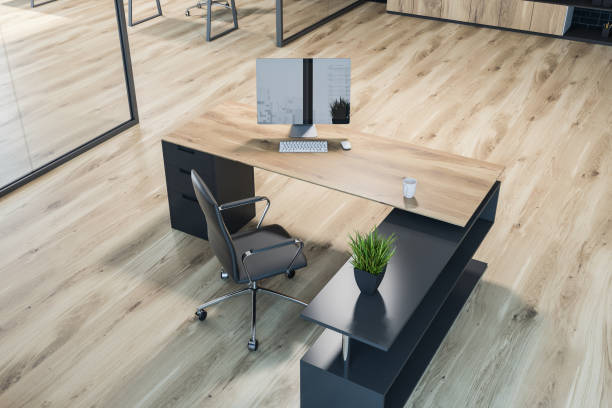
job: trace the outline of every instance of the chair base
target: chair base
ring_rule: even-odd
[[[207,313],[205,309],[219,303],[236,296],[244,294],[251,293],[252,299],[251,333],[247,346],[250,351],[256,351],[258,347],[258,342],[255,336],[256,332],[256,296],[259,291],[260,292],[271,294],[304,306],[308,306],[308,304],[304,302],[292,297],[273,290],[258,286],[256,282],[250,282],[246,288],[240,289],[209,301],[199,306],[198,307],[195,313],[201,322],[206,319]]]

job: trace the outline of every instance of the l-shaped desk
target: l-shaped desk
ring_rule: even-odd
[[[221,203],[255,195],[253,166],[388,205],[390,211],[378,228],[384,234],[395,233],[397,249],[377,294],[372,296],[361,295],[352,277],[352,269],[348,260],[302,313],[302,317],[325,327],[325,331],[301,360],[301,406],[306,407],[333,406],[369,407],[390,407],[403,406],[487,266],[472,257],[494,222],[500,185],[501,166],[358,132],[350,125],[318,125],[318,135],[328,140],[329,153],[278,153],[278,142],[288,134],[288,125],[257,125],[255,107],[228,101],[179,128],[162,141],[172,227],[206,239],[206,223],[194,197],[189,177],[190,169],[197,169]],[[255,211],[252,205],[224,215],[230,232],[237,231],[254,217]],[[403,177],[413,177],[419,180],[415,199],[404,199],[402,192]],[[350,139],[352,150],[342,151],[340,141]]]

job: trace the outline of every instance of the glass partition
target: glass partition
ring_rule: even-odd
[[[0,0],[0,195],[77,154],[104,139],[137,122],[137,118],[123,12],[123,2],[119,0],[60,0],[33,7],[26,1]]]
[[[277,45],[280,47],[297,38],[309,32],[324,23],[362,3],[364,0],[277,0]]]

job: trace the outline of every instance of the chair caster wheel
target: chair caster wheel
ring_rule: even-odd
[[[190,15],[190,11],[185,11],[185,15],[189,17]]]
[[[248,343],[248,349],[251,351],[256,351],[258,347],[258,342],[256,339],[254,342],[251,340],[249,340]]]
[[[203,310],[196,311],[196,315],[200,321],[204,321],[205,320],[207,316],[207,312],[204,310]]]
[[[287,272],[286,271],[286,275],[288,279],[292,279],[295,275],[295,270],[291,270]]]

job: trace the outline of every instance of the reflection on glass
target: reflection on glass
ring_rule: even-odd
[[[353,311],[353,317],[350,323],[350,331],[353,333],[377,333],[379,338],[385,338],[389,336],[391,332],[391,328],[392,324],[389,318],[387,308],[384,299],[378,291],[372,295],[359,294],[357,301],[355,303]]]
[[[54,2],[32,9],[27,2],[0,2],[0,187],[42,166],[130,119],[130,114],[114,3],[94,0],[84,0],[77,2]]]

